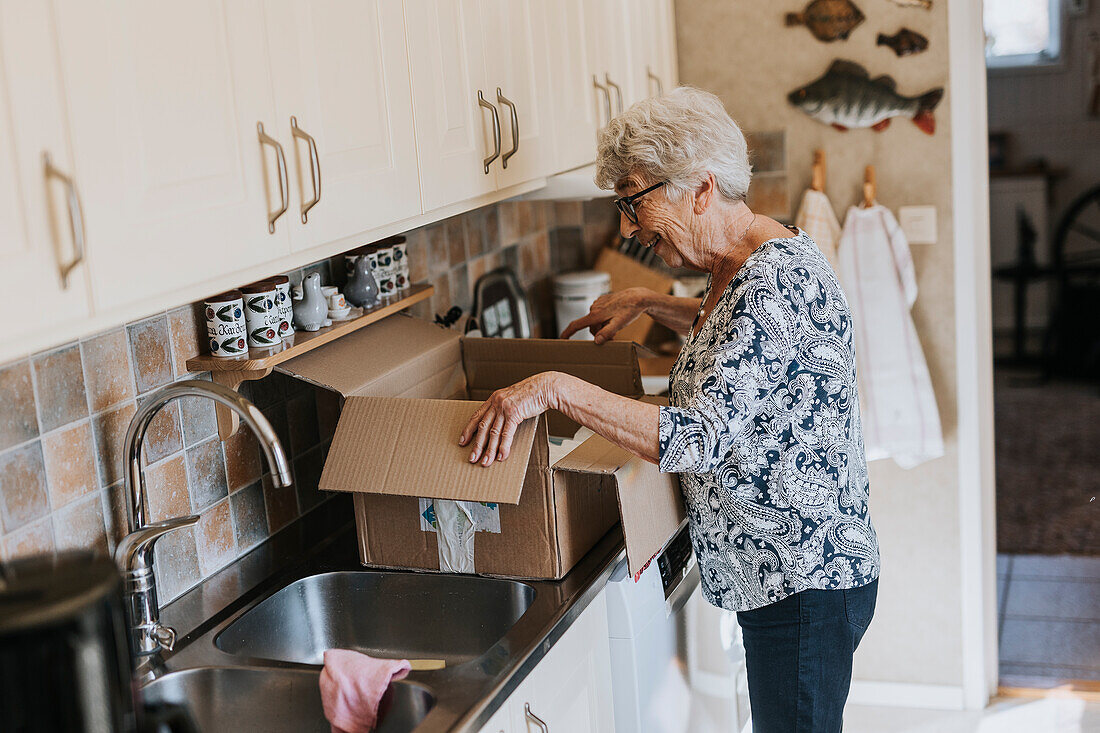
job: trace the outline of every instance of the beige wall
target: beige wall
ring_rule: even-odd
[[[947,2],[936,2],[931,11],[901,8],[882,0],[856,0],[868,18],[846,41],[819,43],[804,27],[784,28],[784,13],[802,10],[806,2],[675,0],[680,80],[720,95],[732,116],[748,131],[786,130],[790,195],[794,207],[809,183],[812,150],[823,147],[828,159],[827,192],[842,220],[847,207],[859,201],[864,165],[877,167],[879,201],[894,210],[903,205],[930,204],[937,208],[938,244],[912,246],[920,290],[913,315],[929,367],[945,434],[946,456],[905,472],[888,460],[871,463],[871,508],[884,554],[878,612],[856,658],[856,679],[953,686],[962,684],[959,508],[958,504],[955,371],[955,325],[949,108],[952,102],[950,88],[936,111],[937,134],[928,137],[906,119],[894,119],[887,131],[837,131],[804,115],[786,102],[788,92],[818,77],[838,57],[864,64],[872,76],[892,74],[902,94],[914,95],[946,84],[948,76]],[[892,34],[904,25],[929,37],[931,47],[925,53],[898,59],[890,49],[874,45],[878,33]]]

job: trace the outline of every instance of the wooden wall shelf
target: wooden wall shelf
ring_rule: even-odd
[[[214,357],[206,354],[190,358],[186,363],[187,369],[192,372],[210,371],[213,381],[236,390],[242,382],[260,379],[269,375],[274,366],[387,317],[428,298],[435,292],[431,285],[412,285],[402,298],[363,311],[361,316],[338,322],[314,332],[299,331],[295,333],[293,342],[269,349],[250,349],[248,357],[231,359]],[[235,433],[239,425],[239,416],[234,412],[218,403],[216,411],[219,436],[223,441]]]

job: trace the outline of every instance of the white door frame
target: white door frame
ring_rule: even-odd
[[[960,534],[963,703],[967,709],[983,709],[998,687],[993,392],[990,269],[987,99],[981,2],[948,2],[949,72],[951,100],[953,237],[954,241],[958,450],[958,473]]]

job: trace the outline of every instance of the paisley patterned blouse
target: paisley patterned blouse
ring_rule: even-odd
[[[850,589],[872,582],[879,574],[879,545],[868,512],[869,486],[860,419],[850,310],[835,274],[810,237],[800,230],[796,236],[766,241],[749,256],[695,336],[689,336],[670,375],[670,406],[660,409],[660,471],[680,473],[692,541],[700,567],[704,595],[711,604],[736,612],[764,606],[806,589]]]

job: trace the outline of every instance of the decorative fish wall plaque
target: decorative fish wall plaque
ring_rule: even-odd
[[[920,8],[926,10],[930,10],[934,0],[890,0],[897,6],[909,8]]]
[[[786,18],[786,26],[805,25],[817,39],[826,42],[847,39],[851,31],[866,18],[858,7],[849,0],[813,0],[804,9],[802,13],[787,13]]]
[[[903,28],[892,36],[887,36],[881,33],[877,37],[876,45],[885,46],[893,50],[898,57],[921,53],[928,48],[929,43],[926,37],[908,28]]]
[[[811,117],[841,130],[870,127],[878,131],[885,129],[893,117],[903,116],[910,118],[925,133],[934,135],[935,123],[933,111],[943,97],[943,88],[936,88],[915,97],[899,95],[894,79],[886,75],[871,79],[866,69],[851,61],[835,60],[824,75],[807,85],[793,91],[787,96],[790,103]]]

